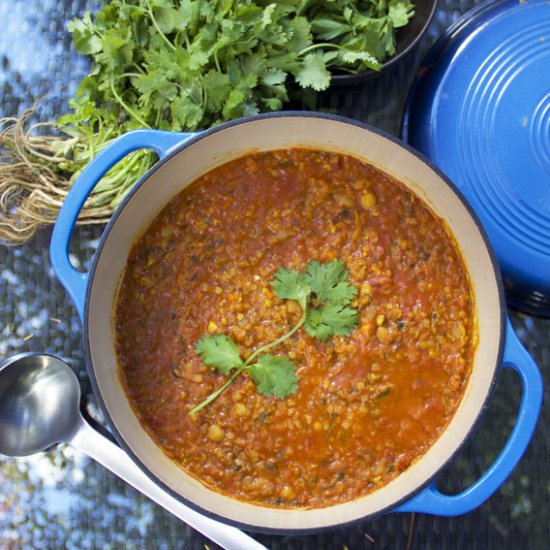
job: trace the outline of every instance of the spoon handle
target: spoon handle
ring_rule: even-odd
[[[77,431],[68,443],[79,449],[155,502],[226,550],[266,550],[265,547],[240,530],[209,518],[191,509],[164,491],[143,472],[122,449],[92,428],[82,417],[81,423]]]

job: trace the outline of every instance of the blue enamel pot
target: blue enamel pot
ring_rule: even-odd
[[[520,343],[507,319],[499,269],[484,231],[475,215],[460,193],[438,170],[412,149],[393,138],[356,121],[317,113],[283,112],[237,120],[195,135],[150,131],[137,131],[123,136],[102,152],[89,164],[75,183],[61,208],[51,241],[51,258],[56,274],[71,296],[82,319],[84,347],[93,388],[109,425],[120,445],[153,480],[178,499],[208,515],[249,530],[282,533],[308,533],[360,521],[390,512],[414,512],[451,516],[468,513],[489,498],[509,476],[525,451],[534,431],[542,399],[542,384],[538,368]],[[203,173],[249,152],[286,148],[295,146],[321,148],[355,156],[372,164],[400,180],[429,205],[436,215],[445,220],[461,250],[472,282],[478,329],[478,343],[471,375],[463,399],[451,422],[427,453],[386,486],[357,500],[320,509],[276,509],[250,504],[215,492],[187,474],[164,454],[142,427],[127,399],[117,373],[114,339],[113,316],[118,287],[131,245],[170,199]],[[468,489],[456,495],[442,494],[436,487],[437,476],[460,451],[473,432],[488,405],[500,371],[509,368],[517,371],[521,384],[522,401],[514,429],[493,465]],[[103,175],[124,156],[140,148],[151,149],[159,155],[159,161],[134,187],[105,229],[89,273],[78,272],[71,265],[68,252],[70,238],[79,212],[84,202]]]

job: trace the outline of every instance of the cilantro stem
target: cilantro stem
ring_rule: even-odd
[[[138,77],[143,76],[144,72],[142,70],[140,73],[134,72],[127,72],[120,75],[118,75],[114,78],[118,79],[116,80],[124,78]]]
[[[213,57],[214,61],[217,71],[221,73],[222,72],[220,66],[218,58],[218,49],[217,47],[214,51],[214,55]]]
[[[245,362],[245,365],[249,365],[259,354],[264,352],[269,349],[273,348],[292,336],[304,323],[306,319],[307,312],[308,311],[304,310],[303,315],[295,326],[288,332],[277,339],[259,348],[253,352]]]
[[[304,313],[296,325],[287,333],[275,340],[255,350],[243,364],[235,370],[229,379],[220,387],[212,393],[203,401],[192,409],[189,414],[195,414],[212,402],[232,383],[235,378],[241,374],[244,369],[248,367],[257,356],[261,353],[281,343],[285,340],[293,335],[304,323],[306,319],[306,312],[304,309]]]
[[[133,63],[131,67],[135,68],[139,73],[139,74],[144,75],[146,74],[145,70],[139,65],[137,63]]]
[[[341,46],[337,44],[329,43],[315,43],[305,48],[298,53],[298,56],[302,56],[316,49],[323,48],[331,48],[341,50],[346,49]]]
[[[114,96],[119,103],[131,117],[135,119],[139,124],[146,128],[150,128],[150,126],[126,104],[122,98],[118,93],[115,88],[113,80],[111,80],[110,84],[111,90]]]
[[[155,18],[151,7],[148,0],[144,0],[147,6],[147,10],[146,10],[149,15],[153,25],[157,31],[169,47],[174,51],[176,51],[176,47],[175,46],[167,37],[162,31],[158,25],[158,23]]]
[[[241,367],[237,368],[228,380],[219,388],[212,393],[203,401],[192,409],[189,414],[194,415],[213,401],[231,384],[236,377],[240,375],[242,371],[246,368],[244,363]]]
[[[136,172],[144,172],[146,169],[142,162],[148,155],[142,151],[136,151],[126,157],[125,162],[117,164],[111,173],[103,177],[97,187],[97,191],[91,198],[92,204],[110,204],[115,205],[120,202],[127,187],[135,183]]]

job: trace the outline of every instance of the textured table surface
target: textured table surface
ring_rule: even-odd
[[[68,446],[60,445],[49,452],[23,459],[0,458],[0,548],[136,548],[199,549],[216,546],[135,491],[100,466]],[[519,467],[493,498],[470,515],[451,519],[417,514],[391,514],[372,521],[315,535],[297,537],[257,536],[267,547],[275,549],[490,548],[548,548],[550,539],[549,414],[544,406],[535,436]],[[63,113],[89,63],[74,52],[64,23],[94,6],[88,0],[0,0],[0,116],[16,115],[47,93],[39,114],[43,121]],[[74,307],[54,276],[48,256],[50,229],[43,229],[26,245],[10,248],[0,246],[0,359],[24,351],[46,351],[65,358],[78,373],[89,399],[92,415],[97,409],[87,383],[81,344],[81,328]],[[405,96],[423,53],[447,27],[477,2],[440,0],[437,15],[417,53],[390,73],[353,89],[338,89],[323,97],[323,106],[398,135]],[[522,387],[513,373],[505,372],[477,433],[437,483],[442,491],[457,492],[475,481],[500,451],[514,423]],[[521,340],[539,365],[548,386],[550,365],[550,321],[510,311],[510,316]],[[75,260],[88,267],[102,229],[79,228],[72,250]]]

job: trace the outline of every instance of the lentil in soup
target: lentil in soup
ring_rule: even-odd
[[[454,415],[467,384],[476,343],[473,295],[460,252],[444,222],[401,183],[362,160],[334,152],[297,148],[248,154],[211,170],[174,197],[133,246],[119,291],[115,317],[119,373],[129,399],[144,428],[168,456],[207,487],[241,500],[272,507],[320,508],[356,499],[388,484],[430,448]],[[229,378],[203,362],[194,345],[206,334],[227,334],[238,346],[243,358],[289,331],[303,314],[296,302],[278,299],[270,284],[279,268],[302,270],[312,259],[324,262],[342,259],[358,292],[352,303],[359,313],[359,323],[350,335],[318,340],[302,329],[270,351],[290,358],[297,367],[298,391],[283,399],[261,395],[248,375],[240,376],[210,404],[191,416],[188,412]]]

